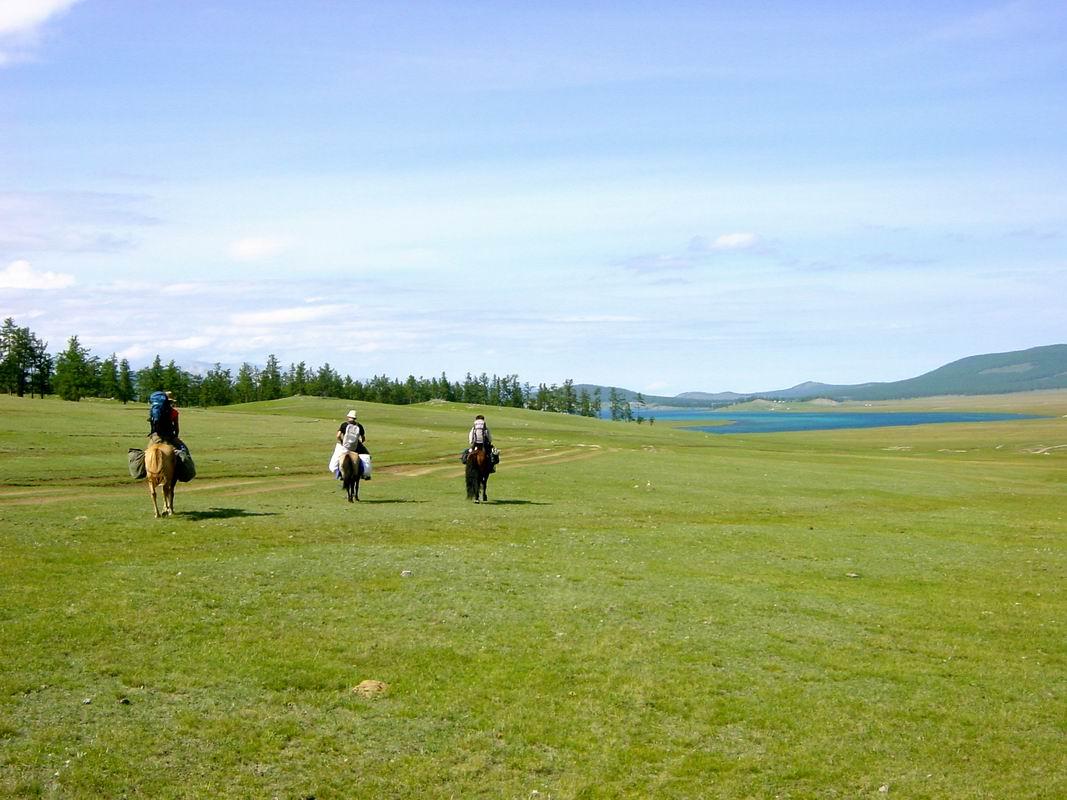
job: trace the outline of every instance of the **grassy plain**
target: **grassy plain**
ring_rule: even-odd
[[[196,459],[199,477],[177,488],[175,517],[155,521],[145,487],[126,476],[125,450],[143,443],[145,407],[0,397],[0,796],[63,798],[859,798],[1059,798],[1067,796],[1067,553],[1067,392],[986,399],[991,410],[1043,411],[1048,420],[726,437],[496,408],[484,410],[504,455],[486,506],[465,501],[458,455],[475,409],[447,403],[405,407],[359,404],[376,470],[351,506],[325,469],[344,402],[303,398],[224,409],[183,411],[183,433]],[[367,679],[387,683],[386,691],[366,698],[352,689]],[[981,408],[981,398],[933,400],[943,407]]]

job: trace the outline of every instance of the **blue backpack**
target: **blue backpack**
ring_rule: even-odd
[[[156,391],[151,394],[149,398],[149,419],[152,431],[158,431],[158,427],[161,420],[165,420],[169,409],[169,401],[164,391]]]

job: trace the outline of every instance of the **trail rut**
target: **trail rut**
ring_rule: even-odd
[[[240,496],[260,494],[292,488],[305,488],[331,480],[326,474],[317,471],[295,475],[213,479],[202,474],[188,484],[179,484],[178,496],[206,492],[218,493],[222,496]],[[52,486],[8,488],[0,488],[0,507],[69,502],[97,499],[103,495],[124,496],[147,493],[143,480],[120,485],[97,487],[86,487],[73,491],[56,488]],[[598,445],[579,445],[565,448],[548,448],[508,451],[502,460],[501,471],[505,473],[511,469],[560,464],[592,458],[607,451]],[[397,464],[375,467],[374,477],[399,478],[417,478],[429,476],[458,477],[463,476],[464,468],[456,456],[449,456],[430,463]]]

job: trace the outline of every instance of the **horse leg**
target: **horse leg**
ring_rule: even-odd
[[[171,481],[164,485],[164,496],[165,512],[167,516],[174,516],[174,499],[175,483]]]
[[[156,484],[149,480],[149,489],[153,505],[155,518],[160,518],[161,516],[157,501],[157,493]]]
[[[488,479],[487,477],[482,480],[482,502],[488,502],[487,491],[487,483]]]

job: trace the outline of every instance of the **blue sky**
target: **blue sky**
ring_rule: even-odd
[[[158,353],[181,364],[279,361],[329,365],[353,377],[515,372],[532,383],[575,379],[656,393],[783,388],[807,380],[841,383],[908,378],[963,356],[1067,342],[1067,7],[1060,2],[559,2],[164,2],[160,0],[23,0],[0,4],[0,308],[59,350],[73,333],[97,355],[119,354],[138,366]]]

